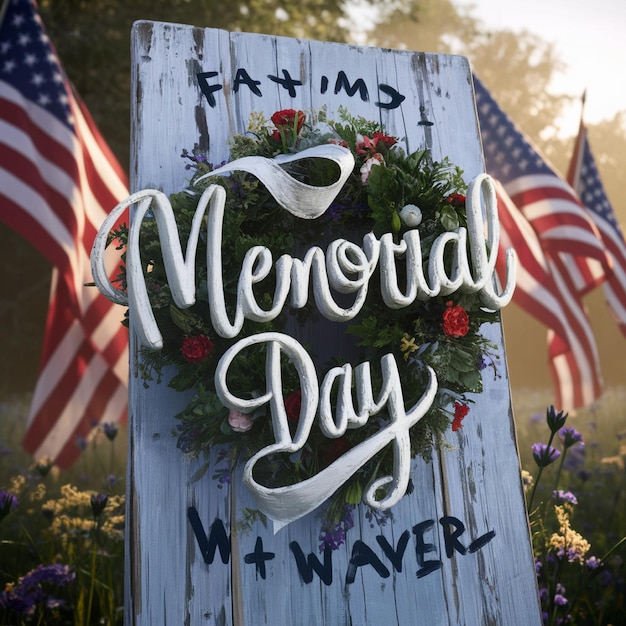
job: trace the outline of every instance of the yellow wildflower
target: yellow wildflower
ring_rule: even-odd
[[[570,523],[569,514],[564,505],[556,505],[555,512],[559,525],[559,533],[554,533],[550,539],[550,546],[556,549],[559,556],[565,556],[569,562],[579,561],[580,564],[584,563],[584,557],[592,545],[578,533],[571,528]]]
[[[38,483],[33,490],[29,495],[30,502],[38,502],[42,500],[46,495],[46,486],[42,483]]]
[[[415,343],[415,338],[408,335],[408,333],[404,333],[401,339],[400,346],[401,351],[404,353],[404,359],[408,360],[410,354],[417,350],[419,348]]]

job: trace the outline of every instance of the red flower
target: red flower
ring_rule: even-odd
[[[189,363],[198,364],[208,358],[214,349],[214,345],[206,335],[202,334],[194,336],[185,336],[182,343],[181,350],[183,356]]]
[[[386,135],[380,132],[376,132],[372,135],[377,147],[379,143],[383,143],[388,149],[397,143],[397,141],[394,137]]]
[[[444,333],[450,337],[462,337],[466,335],[469,329],[469,317],[463,306],[453,305],[452,301],[449,301],[442,315],[443,321],[442,325]]]
[[[287,128],[296,130],[296,135],[299,133],[305,121],[306,117],[303,111],[299,110],[297,111],[293,109],[286,109],[275,112],[271,117],[271,120],[277,129]]]
[[[285,397],[284,403],[288,421],[297,422],[299,418],[301,407],[301,391],[297,390],[292,393],[286,398]]]
[[[466,195],[456,193],[452,193],[446,198],[447,202],[448,202],[458,208],[462,208],[465,207],[466,199]]]
[[[455,432],[462,428],[462,420],[465,418],[469,411],[469,407],[466,405],[455,401],[455,407],[454,416],[452,424],[452,431]]]

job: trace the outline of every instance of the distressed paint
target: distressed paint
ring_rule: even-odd
[[[320,518],[313,512],[276,533],[258,523],[248,532],[233,532],[227,565],[216,550],[212,564],[205,563],[190,519],[207,533],[213,523],[229,532],[253,503],[237,475],[229,488],[218,489],[210,466],[183,458],[171,435],[174,414],[184,406],[186,398],[163,385],[145,388],[137,375],[137,346],[133,338],[129,464],[126,625],[183,624],[249,625],[266,624],[396,624],[423,623],[431,625],[540,624],[540,612],[516,449],[505,360],[502,347],[498,379],[485,381],[485,392],[476,398],[471,413],[481,418],[465,421],[463,429],[448,436],[453,448],[436,456],[430,464],[416,459],[411,470],[415,491],[393,508],[393,519],[383,526],[372,525],[360,508],[346,544],[332,554],[332,580],[328,585],[314,572],[307,583],[296,565],[296,554],[324,559],[317,549]],[[276,109],[327,106],[331,117],[344,104],[353,114],[380,120],[390,134],[406,138],[410,150],[429,147],[436,159],[446,156],[464,169],[468,181],[484,171],[468,63],[461,57],[386,50],[270,37],[141,21],[133,27],[133,127],[132,189],[156,187],[169,194],[184,185],[185,173],[180,153],[198,143],[209,150],[212,163],[226,160],[228,136],[244,130],[250,111],[261,110],[269,117]],[[342,71],[351,83],[362,77],[368,98],[334,90]],[[198,85],[198,72],[218,72],[206,82],[220,87],[212,107]],[[303,83],[294,96],[267,76],[284,77],[284,70]],[[262,98],[240,81],[242,67],[258,85]],[[500,324],[483,329],[499,346],[503,345]],[[395,90],[406,97],[398,108],[385,109]],[[368,564],[350,567],[350,559],[359,552]],[[462,522],[466,531],[454,540]]]

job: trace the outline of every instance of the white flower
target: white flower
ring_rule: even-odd
[[[400,213],[400,218],[404,225],[410,228],[416,227],[421,223],[422,219],[422,212],[416,205],[412,204],[408,204],[403,207]]]

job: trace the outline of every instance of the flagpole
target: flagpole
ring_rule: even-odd
[[[7,11],[10,0],[1,0],[0,3],[0,28],[1,28]]]

